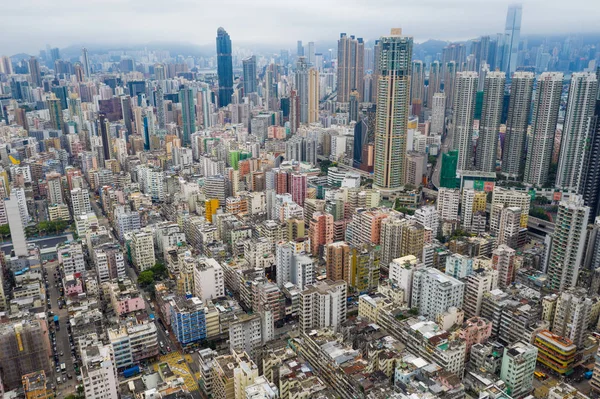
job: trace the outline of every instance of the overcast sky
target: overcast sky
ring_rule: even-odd
[[[36,53],[48,44],[61,48],[76,44],[131,44],[161,41],[178,41],[195,44],[214,44],[217,27],[222,26],[230,33],[235,46],[247,43],[269,43],[293,50],[296,40],[311,41],[333,41],[343,32],[366,38],[374,38],[389,32],[389,27],[402,27],[405,34],[414,36],[417,42],[432,38],[446,40],[464,40],[484,34],[492,34],[503,30],[507,6],[515,2],[504,0],[214,0],[3,0],[1,8],[0,39],[0,54],[10,55],[21,52]],[[600,31],[600,6],[597,0],[523,0],[522,34],[585,33]]]

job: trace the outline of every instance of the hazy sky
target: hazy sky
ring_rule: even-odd
[[[390,27],[402,27],[405,34],[414,36],[418,42],[429,39],[462,40],[503,31],[507,6],[514,2],[505,0],[251,0],[3,0],[1,8],[2,20],[0,24],[0,54],[36,53],[47,44],[60,48],[75,44],[132,44],[159,41],[178,41],[196,44],[214,44],[217,27],[222,26],[231,34],[234,45],[248,43],[271,43],[293,50],[296,40],[317,41],[317,49],[319,40],[333,41],[343,32],[370,39],[388,33]],[[523,0],[522,34],[581,33],[600,31],[600,7],[597,0]]]

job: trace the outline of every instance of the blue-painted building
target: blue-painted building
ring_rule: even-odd
[[[178,296],[171,302],[171,326],[174,334],[181,345],[184,346],[206,339],[205,307],[202,300],[196,297],[189,298]]]

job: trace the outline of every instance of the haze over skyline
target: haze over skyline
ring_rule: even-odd
[[[3,5],[3,25],[0,31],[0,54],[35,53],[47,44],[61,48],[76,44],[94,45],[99,44],[131,45],[152,42],[184,42],[199,45],[213,45],[217,27],[222,26],[228,30],[235,45],[268,43],[292,49],[295,40],[320,42],[335,40],[341,32],[348,32],[370,40],[387,33],[390,26],[402,27],[404,33],[413,37],[418,43],[429,39],[452,40],[465,40],[486,34],[503,32],[507,7],[514,2],[509,0],[462,0],[451,3],[441,0],[424,0],[417,3],[408,1],[378,0],[367,2],[355,0],[319,2],[314,1],[292,2],[279,2],[271,0],[255,0],[251,5],[245,1],[228,0],[215,3],[195,2],[191,0],[172,0],[167,2],[155,0],[93,0],[82,2],[63,0],[58,5],[40,0],[27,0]],[[574,34],[598,32],[597,23],[600,18],[600,9],[594,1],[588,0],[559,1],[523,0],[522,35],[535,34]]]

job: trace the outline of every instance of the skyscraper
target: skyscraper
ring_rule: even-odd
[[[250,93],[255,93],[257,90],[257,85],[256,62],[256,58],[253,54],[253,56],[246,58],[242,61],[243,67],[243,80],[244,96],[246,96]]]
[[[359,97],[360,99],[359,93],[355,90],[354,90],[350,93],[349,110],[349,121],[353,121],[357,122],[359,119]]]
[[[554,141],[554,137],[557,125],[563,81],[563,74],[558,72],[545,72],[539,76],[536,92],[536,99],[532,119],[532,132],[528,142],[528,146],[524,178],[524,182],[530,184],[538,186],[544,185],[547,181],[551,160]]]
[[[195,132],[196,128],[195,123],[196,118],[195,114],[195,110],[193,90],[191,88],[183,87],[179,93],[180,100],[182,108],[182,145],[187,146],[191,144],[191,134]]]
[[[91,74],[91,70],[89,58],[88,54],[88,50],[86,48],[82,48],[82,51],[81,62],[83,66],[85,77],[89,78]]]
[[[418,116],[420,115],[421,108],[423,104],[424,96],[424,83],[425,77],[424,70],[424,66],[423,62],[419,60],[412,61],[412,70],[410,95],[410,99],[412,107],[412,114]]]
[[[154,67],[154,71],[155,79],[159,81],[162,81],[166,79],[166,72],[164,64],[155,64]]]
[[[380,75],[380,67],[379,60],[381,53],[381,46],[379,40],[376,40],[373,48],[374,58],[374,64],[372,76],[373,87],[371,97],[371,102],[376,103],[378,95],[377,91],[378,83],[378,79]]]
[[[397,189],[402,187],[404,183],[406,156],[406,143],[410,86],[411,64],[413,39],[402,35],[401,29],[392,29],[391,34],[380,39],[380,55],[378,60],[380,73],[377,84],[378,90],[375,130],[375,152],[374,185],[383,189]]]
[[[297,43],[297,53],[296,53],[298,57],[303,56],[304,56],[304,49],[303,45],[302,40],[298,40]]]
[[[319,73],[317,69],[313,67],[309,69],[308,74],[308,123],[313,123],[318,121],[319,117],[319,99],[320,95],[319,84]]]
[[[41,87],[42,85],[42,79],[41,75],[39,62],[37,58],[33,57],[31,57],[29,61],[29,70],[32,82],[33,87]]]
[[[490,43],[490,36],[483,36],[473,42],[471,53],[475,55],[476,61],[476,70],[479,70],[480,66],[484,63],[488,63],[488,58]]]
[[[50,116],[50,121],[53,129],[58,130],[62,130],[64,127],[63,114],[63,110],[60,99],[58,99],[53,93],[46,101]]]
[[[433,104],[433,98],[436,93],[440,92],[441,88],[441,69],[439,61],[435,61],[430,64],[429,73],[427,95],[427,107],[432,110]]]
[[[444,85],[444,92],[446,95],[446,108],[453,108],[454,104],[455,82],[457,70],[457,65],[455,61],[452,61],[445,64],[444,69],[444,75],[443,79]]]
[[[445,103],[446,99],[444,93],[436,93],[432,98],[432,103],[428,104],[432,111],[430,133],[434,135],[440,135],[444,132],[445,122]]]
[[[573,73],[571,79],[561,143],[560,155],[557,174],[556,187],[578,193],[581,179],[585,151],[587,143],[590,119],[593,115],[598,86],[598,82],[594,73]]]
[[[503,66],[502,70],[508,74],[512,74],[516,69],[520,38],[521,21],[522,11],[522,6],[520,4],[509,6],[506,20],[504,44]]]
[[[354,128],[353,156],[353,167],[358,169],[365,170],[364,169],[368,162],[368,152],[364,151],[368,149],[369,140],[368,133],[368,126],[365,120],[360,119],[356,124]]]
[[[343,103],[349,102],[349,96],[351,91],[355,89],[360,93],[361,101],[364,90],[364,43],[362,38],[357,39],[353,36],[348,37],[345,33],[341,33],[338,42],[337,88],[337,101]]]
[[[476,170],[487,172],[495,172],[496,166],[498,136],[502,111],[505,83],[505,73],[501,72],[490,72],[486,74],[484,86],[484,94],[481,119],[480,121],[479,134],[476,151]]]
[[[452,137],[453,149],[458,150],[458,155],[457,170],[467,170],[471,169],[472,163],[472,145],[473,122],[478,80],[478,74],[475,72],[461,72],[456,75],[456,82],[454,91],[455,95],[453,107],[454,108],[452,126]]]
[[[231,103],[231,97],[233,94],[233,75],[232,52],[231,40],[228,33],[222,27],[218,27],[216,42],[217,62],[217,67],[219,86],[219,95],[218,97],[219,107],[224,107]]]
[[[589,223],[592,224],[595,217],[599,214],[600,208],[600,88],[596,97],[594,114],[590,121],[590,126],[588,134],[589,143],[586,150],[580,186],[580,192],[583,197],[585,205],[590,206],[590,219]],[[600,83],[600,67],[598,67],[596,75]]]
[[[155,98],[157,113],[157,117],[158,121],[159,129],[165,129],[166,123],[165,114],[164,95],[163,91],[162,84],[158,83],[155,93],[156,98]],[[125,120],[125,114],[124,117]]]
[[[135,133],[133,125],[133,118],[131,102],[131,97],[127,95],[121,95],[121,106],[123,118],[127,132],[126,136],[128,140],[129,135],[131,135]]]
[[[562,291],[576,285],[579,274],[579,268],[582,262],[585,244],[586,231],[590,208],[584,205],[583,200],[581,196],[575,195],[566,200],[560,202],[557,215],[555,222],[555,229],[552,235],[552,239],[548,261],[547,271],[548,279],[548,288]]]
[[[315,66],[315,43],[313,42],[309,42],[307,46],[308,53],[307,56],[307,60],[309,65],[311,66]]]
[[[297,63],[297,67],[295,75],[295,86],[298,94],[299,100],[299,123],[308,123],[309,88],[308,77],[308,66],[307,62],[306,57],[299,57]]]
[[[0,72],[9,75],[13,73],[12,61],[11,63],[10,57],[6,56],[2,56],[1,58],[0,56]]]
[[[108,120],[105,113],[99,113],[98,118],[98,130],[100,134],[102,140],[102,144],[104,160],[111,159],[111,153],[110,149],[111,145],[110,136],[110,129]],[[101,166],[104,167],[104,165]]]
[[[516,178],[522,175],[524,164],[524,151],[530,114],[534,79],[534,74],[531,72],[515,72],[512,77],[510,98],[502,158],[502,172],[505,176]]]

